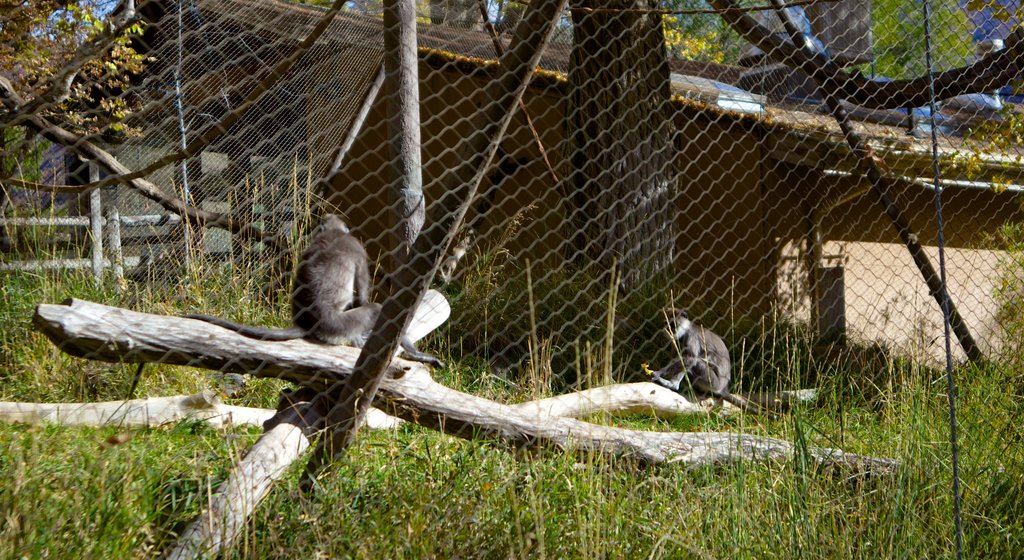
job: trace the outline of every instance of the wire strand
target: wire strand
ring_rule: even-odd
[[[668,9],[620,8],[569,7],[567,11],[592,14],[595,13],[627,13],[673,15],[716,15],[726,12],[734,12],[741,13],[767,11],[777,9],[772,5],[759,5],[761,6],[740,7],[723,9],[709,8],[680,9],[676,10]],[[783,4],[783,8],[807,6],[840,2],[842,0],[794,0]],[[525,5],[530,2],[521,2]]]
[[[942,205],[942,187],[939,167],[936,120],[936,100],[933,70],[933,62],[930,19],[931,15],[930,0],[923,0],[923,18],[926,67],[929,89],[929,118],[935,200],[940,281],[942,288],[942,308],[944,324],[944,337],[950,430],[952,473],[952,489],[954,500],[954,513],[956,556],[958,560],[963,559],[963,533],[961,511],[961,501],[955,394],[955,380],[953,374],[950,331],[951,327],[950,304],[946,275]]]

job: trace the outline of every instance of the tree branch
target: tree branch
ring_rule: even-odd
[[[792,42],[776,35],[743,11],[735,0],[708,0],[726,22],[747,40],[762,50],[773,60],[801,70],[811,76],[828,92],[858,105],[873,108],[894,108],[923,106],[929,102],[928,78],[924,77],[886,82],[876,82],[859,75],[851,75],[821,53],[812,53],[796,48]],[[943,99],[970,92],[992,91],[1019,79],[1024,69],[1023,30],[1019,25],[1007,39],[1005,49],[991,54],[969,66],[935,74],[936,99]]]
[[[80,136],[49,122],[44,118],[37,115],[26,115],[22,125],[30,128],[49,140],[62,145],[83,159],[94,162],[114,177],[119,177],[125,185],[135,190],[145,197],[156,202],[166,209],[179,215],[185,220],[196,225],[222,228],[245,239],[263,241],[269,245],[276,251],[284,251],[288,249],[281,245],[271,236],[265,235],[262,230],[248,223],[241,222],[230,215],[198,209],[188,205],[180,199],[163,191],[158,185],[141,178],[126,179],[135,174],[110,153]],[[23,101],[6,78],[0,75],[0,101],[12,111]],[[83,187],[82,193],[97,188],[105,181],[99,181]]]
[[[70,94],[71,86],[83,66],[99,57],[110,48],[115,40],[124,35],[129,27],[141,23],[141,19],[137,17],[134,0],[125,0],[119,6],[124,8],[98,33],[79,46],[72,58],[49,79],[43,92],[30,101],[14,109],[9,109],[11,117],[2,123],[3,127],[12,127],[21,125],[28,116],[36,115],[48,105],[52,106],[62,103]]]
[[[274,482],[281,478],[290,466],[310,445],[309,438],[295,421],[282,421],[263,434],[231,472],[228,478],[218,489],[209,502],[208,508],[183,531],[175,545],[160,558],[175,560],[214,557],[218,551],[230,547],[245,525],[247,517],[255,512],[259,503],[270,491]]]
[[[217,428],[236,426],[261,426],[275,415],[275,410],[229,405],[225,404],[209,389],[193,395],[182,395],[101,402],[55,403],[0,402],[0,421],[38,425],[51,424],[62,426],[82,426],[99,427],[114,426],[124,428],[153,428],[186,420],[202,420]],[[366,418],[366,426],[371,429],[390,429],[398,426],[402,421],[377,409],[371,409]]]
[[[534,124],[533,120],[524,102],[521,98],[517,103],[518,111],[523,115],[525,123],[530,131],[536,145],[548,172],[552,179],[554,186],[557,186],[560,180],[548,156],[547,151]],[[505,50],[500,38],[498,31],[490,21],[486,0],[477,0],[477,4],[480,11],[484,30],[490,37],[496,56],[500,58],[505,54]]]

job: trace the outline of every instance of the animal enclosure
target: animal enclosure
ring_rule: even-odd
[[[292,327],[295,283],[322,217],[335,213],[367,251],[374,310],[355,338],[361,343],[415,283],[437,309],[412,306],[412,341],[444,368],[390,365],[376,402],[391,414],[449,435],[489,437],[513,446],[621,456],[644,464],[787,460],[804,453],[822,470],[852,468],[883,477],[908,464],[952,478],[945,391],[947,359],[967,410],[968,439],[988,438],[992,446],[966,447],[975,500],[969,540],[976,550],[1011,551],[1024,537],[1005,502],[978,502],[1000,492],[979,482],[990,471],[1012,491],[1021,491],[1021,453],[1000,443],[1017,438],[1024,299],[1024,161],[1019,2],[1007,1],[977,9],[949,0],[931,0],[928,15],[881,0],[820,0],[761,4],[728,0],[649,2],[439,0],[416,4],[413,62],[412,150],[396,141],[398,99],[383,3],[270,0],[152,0],[96,9],[109,28],[84,26],[48,72],[0,52],[3,93],[3,281],[14,294],[1,312],[7,325],[0,389],[6,401],[106,401],[216,390],[235,404],[268,410],[267,435],[298,402],[314,408],[328,426],[335,387],[369,361],[354,350],[299,340],[259,342],[179,317],[195,312],[264,327]],[[667,308],[686,308],[691,320],[720,335],[732,361],[731,388],[774,414],[755,419],[703,394],[642,393],[653,373],[680,356]],[[926,542],[929,555],[951,556],[953,532],[931,526],[953,507],[946,495],[930,503],[915,540],[888,539],[883,555],[905,553]],[[99,69],[84,65],[61,95],[60,70],[111,30],[121,33],[90,57],[121,56]],[[186,554],[192,533],[178,520],[155,528],[154,545]],[[507,544],[495,549],[408,549],[406,555],[532,555]],[[624,556],[657,555],[660,537],[639,524],[628,531],[641,545]],[[337,556],[375,556],[374,546],[350,542],[330,549]],[[318,269],[354,283],[346,254]],[[581,546],[571,535],[549,542],[554,557]],[[228,411],[204,396],[173,407]],[[649,420],[651,409],[667,416],[698,414],[707,422]],[[423,208],[395,216],[420,186]],[[334,297],[338,313],[363,308],[348,295]],[[550,33],[529,36],[551,5]],[[638,413],[612,427],[601,422],[624,411]],[[225,535],[248,523],[223,515]],[[108,420],[120,413],[101,407],[88,413]],[[311,429],[281,441],[315,441]],[[599,392],[622,384],[630,398]],[[840,500],[849,507],[862,495],[852,490]],[[54,379],[41,372],[83,370]],[[534,535],[553,529],[537,518]]]

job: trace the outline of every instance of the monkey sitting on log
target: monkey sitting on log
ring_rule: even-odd
[[[296,273],[295,286],[291,295],[293,326],[289,328],[271,328],[243,325],[221,318],[199,314],[189,314],[184,317],[204,321],[231,330],[249,338],[271,341],[283,341],[301,338],[332,345],[347,344],[362,347],[372,330],[381,309],[380,303],[369,303],[370,289],[369,258],[363,245],[351,232],[341,218],[333,214],[324,216],[307,248],[302,252]],[[404,335],[400,343],[407,358],[440,367],[444,365],[438,358],[419,351],[408,336]]]
[[[653,373],[651,381],[679,393],[681,386],[690,386],[696,393],[710,395],[733,404],[745,412],[759,412],[747,400],[730,393],[728,388],[731,378],[731,363],[727,347],[721,337],[700,325],[689,320],[686,309],[669,308],[665,310],[670,319],[674,337],[677,341],[679,356],[671,361],[667,366]]]

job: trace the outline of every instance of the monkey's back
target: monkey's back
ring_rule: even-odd
[[[691,354],[695,359],[704,362],[708,377],[707,382],[711,391],[718,393],[727,393],[731,377],[731,364],[728,349],[721,337],[700,325],[693,325],[692,329],[688,336],[687,347],[687,353]],[[691,380],[692,383],[699,380]]]
[[[343,227],[324,227],[317,233],[301,256],[297,269],[291,303],[294,324],[310,333],[315,339],[326,340],[335,336],[338,316],[352,305],[355,279],[357,275],[367,273],[357,268],[366,266],[368,256],[362,244]]]

